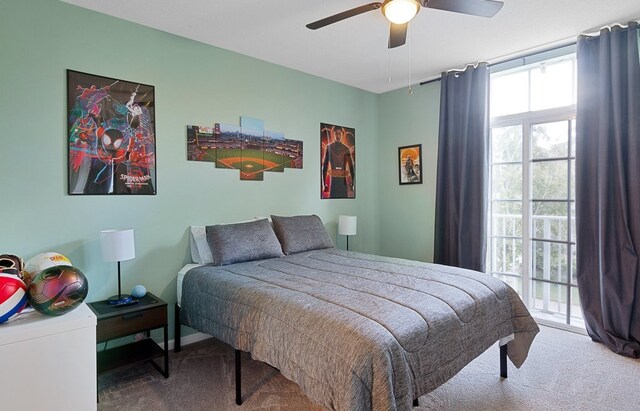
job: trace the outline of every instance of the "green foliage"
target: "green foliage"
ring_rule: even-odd
[[[530,197],[533,201],[524,204],[525,207],[530,207],[531,222],[530,237],[542,240],[576,241],[569,234],[568,204],[573,218],[575,206],[566,200],[573,197],[574,183],[575,179],[568,180],[570,166],[572,175],[574,163],[569,157],[569,135],[572,125],[570,121],[535,124],[531,129],[530,159],[527,159],[531,174],[529,185],[531,190]],[[522,126],[496,127],[492,129],[491,157],[493,164],[491,170],[492,212],[492,235],[506,238],[494,238],[492,243],[493,253],[491,265],[493,271],[521,275],[523,271],[523,225],[528,223],[522,219],[523,209],[523,144]],[[533,277],[566,283],[569,273],[569,263],[575,259],[575,255],[568,256],[568,245],[543,241],[533,241],[531,253]]]

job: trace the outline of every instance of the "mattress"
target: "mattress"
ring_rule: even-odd
[[[181,308],[182,292],[182,285],[185,276],[187,272],[193,268],[202,266],[205,264],[187,264],[178,272],[177,279],[177,303]],[[513,333],[507,336],[500,339],[499,341],[499,345],[504,345],[516,338]]]
[[[266,362],[279,369],[284,376],[296,382],[307,396],[328,408],[339,410],[411,410],[412,400],[438,387],[498,340],[508,341],[509,357],[517,367],[522,366],[538,328],[516,293],[502,281],[485,274],[457,268],[331,249],[308,252],[279,258],[249,262],[220,267],[204,266],[190,269],[182,281],[181,322],[251,354],[253,358]]]
[[[182,294],[182,286],[184,278],[187,272],[193,268],[202,266],[204,264],[187,264],[178,272],[177,279],[177,303],[180,307],[181,306]]]

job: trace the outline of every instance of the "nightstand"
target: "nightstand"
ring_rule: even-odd
[[[168,362],[168,336],[167,303],[151,293],[147,293],[138,303],[125,306],[115,306],[103,301],[94,302],[88,304],[97,317],[96,336],[96,342],[101,343],[118,338],[139,333],[146,333],[146,338],[132,343],[97,352],[97,374],[108,371],[122,366],[139,362],[148,361],[167,379],[169,375]],[[164,348],[160,347],[149,335],[150,330],[163,328],[164,342]],[[153,359],[164,356],[164,370],[159,367]]]

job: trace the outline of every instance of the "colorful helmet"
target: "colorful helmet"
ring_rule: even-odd
[[[22,278],[23,274],[22,274],[24,267],[24,261],[19,256],[8,254],[2,254],[0,257],[0,273],[15,275]]]

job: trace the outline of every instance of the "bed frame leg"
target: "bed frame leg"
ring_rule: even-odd
[[[419,405],[419,401],[417,398],[413,400],[413,407],[418,407]]]
[[[175,302],[174,317],[174,352],[176,353],[181,352],[181,335],[180,312],[180,306]]]
[[[236,401],[237,406],[242,404],[241,391],[241,351],[236,349],[235,352],[235,383]]]
[[[502,378],[506,378],[508,377],[507,372],[507,344],[500,346],[500,374]]]

